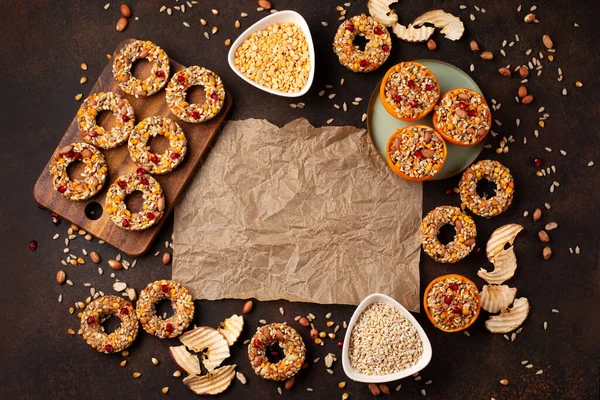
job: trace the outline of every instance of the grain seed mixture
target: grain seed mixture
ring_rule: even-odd
[[[441,136],[435,132],[432,128],[424,125],[414,125],[401,129],[397,129],[388,141],[388,162],[395,172],[399,171],[402,175],[419,181],[429,179],[437,174],[441,168],[445,160],[446,152],[445,144]]]
[[[161,187],[158,181],[150,175],[146,174],[144,170],[140,168],[137,173],[120,176],[109,188],[106,195],[105,211],[111,216],[111,220],[118,226],[124,229],[131,230],[143,230],[148,228],[157,223],[163,215],[165,207],[165,198]],[[133,213],[127,209],[125,202],[125,198],[134,191],[138,191],[142,192],[143,198],[143,204],[141,211]]]
[[[77,113],[79,130],[83,133],[86,142],[103,149],[111,149],[117,147],[127,140],[135,125],[135,117],[133,108],[127,100],[112,92],[100,92],[91,95],[84,101]],[[96,118],[101,111],[111,111],[116,119],[116,125],[107,132],[104,128],[98,125]]]
[[[108,167],[104,155],[92,145],[84,143],[74,143],[60,148],[58,153],[53,159],[49,167],[49,170],[54,188],[64,197],[70,200],[86,200],[97,194],[103,187],[106,179]],[[75,161],[80,161],[86,165],[83,172],[83,180],[75,179],[71,179],[68,174],[68,166]]]
[[[484,139],[491,127],[492,118],[490,110],[485,100],[482,95],[472,90],[463,88],[456,88],[444,94],[435,108],[433,118],[434,128],[446,139],[455,144],[466,146],[474,145]]]
[[[182,120],[191,123],[199,123],[207,121],[216,116],[220,111],[223,105],[225,97],[225,90],[220,77],[215,73],[203,67],[195,66],[191,66],[174,74],[167,87],[166,92],[166,101],[169,106],[172,113]],[[205,94],[205,100],[202,104],[190,103],[186,101],[187,91],[189,88],[198,84],[203,87]]]
[[[135,40],[127,45],[119,52],[114,56],[112,73],[120,87],[124,92],[137,98],[142,97],[150,96],[154,94],[164,87],[169,76],[170,70],[169,58],[162,48],[149,41]],[[139,59],[147,59],[152,65],[149,77],[142,81],[134,76],[131,71],[133,63]]]
[[[283,92],[292,93],[300,92],[307,84],[311,69],[311,62],[308,42],[300,26],[293,23],[273,24],[263,30],[252,33],[235,51],[234,64],[245,77],[265,87]]]
[[[149,284],[142,291],[139,296],[136,306],[137,313],[141,324],[144,330],[148,333],[162,339],[167,338],[174,338],[180,335],[190,324],[193,319],[195,307],[191,293],[178,282],[170,280],[160,280]],[[174,313],[169,319],[163,319],[156,314],[155,303],[165,299],[170,300]]]
[[[90,302],[82,313],[81,320],[81,327],[83,339],[93,348],[99,352],[108,354],[116,352],[120,352],[130,346],[137,336],[138,332],[138,317],[132,304],[119,296],[107,295],[98,298]],[[118,317],[121,321],[121,325],[115,331],[108,335],[106,334],[102,323],[113,315]]]
[[[248,345],[248,354],[249,360],[256,374],[265,379],[277,381],[287,380],[295,375],[301,369],[306,357],[306,349],[302,338],[296,330],[284,323],[272,323],[257,328],[257,331]],[[277,342],[285,357],[276,363],[269,360],[272,351],[269,347]]]
[[[131,134],[128,141],[128,146],[129,154],[134,163],[148,172],[152,174],[166,174],[176,168],[184,159],[187,149],[187,141],[184,133],[180,126],[175,122],[168,118],[158,116],[154,116],[145,119],[139,123]],[[149,144],[149,139],[157,136],[161,135],[169,140],[169,147],[161,154],[152,153]]]
[[[475,248],[477,232],[475,224],[472,218],[461,211],[458,207],[448,206],[439,206],[428,213],[423,220],[419,230],[421,243],[425,252],[436,261],[444,263],[454,263],[466,257]],[[447,224],[454,226],[456,233],[452,241],[445,245],[439,241],[438,236],[441,227]]]
[[[360,314],[354,326],[350,337],[349,354],[350,363],[357,372],[365,374],[382,376],[398,372],[417,364],[423,352],[422,342],[417,330],[394,306],[381,302],[376,302],[366,307],[364,311]]]
[[[452,276],[434,283],[427,295],[426,301],[431,317],[436,326],[444,330],[456,330],[465,327],[478,316],[479,292],[476,286],[471,282]]]
[[[484,217],[488,217],[496,216],[506,211],[511,204],[514,196],[514,181],[509,169],[497,161],[491,160],[482,160],[466,168],[459,183],[459,190],[462,203],[461,208],[467,207],[475,214]],[[477,192],[477,182],[482,179],[486,179],[496,184],[495,196],[488,198],[479,196]]]
[[[388,59],[392,45],[390,34],[385,26],[363,13],[346,20],[339,27],[334,38],[333,45],[333,49],[341,64],[353,72],[370,72],[379,68]],[[368,40],[363,51],[353,43],[357,35],[362,36]]]
[[[399,119],[405,121],[415,121],[422,118],[432,111],[440,96],[440,88],[437,79],[430,69],[419,63],[415,62],[403,62],[391,68],[386,75],[381,85],[380,92],[381,99],[386,109],[390,114]]]

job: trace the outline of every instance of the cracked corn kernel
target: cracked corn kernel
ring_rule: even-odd
[[[224,43],[226,47],[229,47],[231,43],[231,40],[230,39],[226,39]]]
[[[86,69],[87,71],[88,67],[86,63],[81,63],[80,68],[81,66],[81,69],[85,71]]]
[[[182,374],[181,371],[177,370],[173,373],[174,378],[175,377],[181,377]]]
[[[314,341],[314,343],[318,345],[322,343],[322,340],[320,338],[316,338]]]
[[[122,360],[119,365],[121,366],[119,367],[125,367],[127,363],[127,360]]]
[[[200,19],[200,21],[201,25],[205,26],[207,25],[207,21],[203,19]]]
[[[345,393],[342,394],[342,400],[347,400],[349,398],[349,394],[345,392]]]
[[[68,330],[68,334],[70,335],[74,335],[75,333],[73,329],[69,328]]]
[[[576,81],[575,84],[575,86],[580,88],[581,86],[582,88],[583,84],[581,81]]]
[[[501,384],[506,386],[509,383],[507,379],[504,379],[500,380],[500,382]]]
[[[77,94],[75,97],[76,102],[77,101],[81,100],[83,95],[80,93],[81,94]]]
[[[140,374],[142,373],[136,372],[133,373],[133,378],[137,379],[138,378],[142,375]]]
[[[321,338],[325,338],[327,335],[327,333],[323,331],[322,330],[319,334],[320,339]]]
[[[338,386],[341,390],[342,389],[346,386],[346,382],[344,381],[340,382],[339,381]]]
[[[159,363],[158,359],[154,358],[151,359],[153,365],[155,365],[155,366],[159,364]]]
[[[239,29],[241,25],[239,21],[240,20],[236,20],[234,26],[236,29]]]
[[[163,394],[167,394],[169,390],[169,387],[163,387],[161,390],[161,391]]]

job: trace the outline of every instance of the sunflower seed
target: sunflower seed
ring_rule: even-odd
[[[331,118],[326,121],[327,124],[331,124],[334,120],[334,118]]]
[[[335,98],[336,94],[334,93],[331,94],[327,97],[330,99],[331,99]]]
[[[282,307],[280,307],[279,310],[280,314],[283,315],[285,314],[284,308]]]
[[[365,113],[364,112],[361,119],[363,123],[367,118],[367,114]],[[592,166],[590,165],[589,165],[587,166]]]
[[[267,323],[266,320],[262,319],[261,320],[260,318],[259,323],[265,325]]]
[[[280,394],[278,395],[282,395],[282,388],[281,387],[277,387],[277,392]]]
[[[536,374],[536,375],[540,375],[543,374],[544,371],[541,369],[537,371]]]
[[[587,165],[588,167],[592,167],[594,164],[594,162],[593,161],[589,161]]]

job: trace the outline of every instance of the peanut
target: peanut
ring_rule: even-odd
[[[528,13],[524,18],[524,22],[527,23],[533,23],[535,21],[536,17],[536,15],[532,13]]]
[[[61,285],[65,282],[66,276],[65,272],[61,270],[59,270],[56,275],[56,282],[60,285]]]
[[[493,58],[493,53],[488,51],[484,51],[480,56],[482,59],[487,60],[492,60]]]
[[[168,265],[170,263],[171,259],[171,254],[167,252],[165,252],[162,257],[162,262],[164,265]]]
[[[479,51],[479,47],[477,42],[473,40],[470,43],[470,48],[472,52],[477,52]]]
[[[521,66],[519,69],[519,74],[521,78],[527,78],[528,74],[529,76],[529,71],[528,67],[525,66]]]
[[[548,243],[550,240],[549,236],[545,230],[541,230],[538,232],[538,236],[541,242],[546,243]]]
[[[551,258],[552,252],[550,247],[548,246],[547,246],[543,248],[543,252],[542,253],[544,260],[547,260]]]
[[[431,51],[432,51],[436,50],[437,46],[436,42],[432,39],[429,39],[427,43],[427,48]]]
[[[301,317],[298,321],[300,325],[305,326],[303,327],[308,327],[310,324],[307,318],[303,317]]]
[[[117,22],[116,26],[116,30],[120,32],[121,32],[126,29],[126,28],[128,24],[128,19],[124,17],[121,17]]]
[[[371,382],[368,386],[369,389],[372,395],[377,396],[378,396],[382,393],[381,392],[379,388],[376,384],[372,383]]]
[[[518,89],[518,97],[522,98],[526,96],[527,94],[527,88],[524,86],[520,86]]]
[[[258,5],[264,9],[267,10],[271,9],[272,5],[271,4],[268,0],[258,0]]]
[[[251,300],[249,300],[244,303],[242,311],[243,314],[247,314],[250,313],[253,307],[253,301]]]
[[[122,13],[123,17],[127,18],[131,17],[132,13],[130,7],[126,4],[122,4],[120,7],[121,15]]]
[[[498,72],[505,77],[510,77],[511,75],[511,71],[507,68],[503,67],[498,69]]]
[[[535,208],[533,215],[533,219],[534,221],[538,221],[541,218],[542,214],[541,210],[538,207],[536,210]]]

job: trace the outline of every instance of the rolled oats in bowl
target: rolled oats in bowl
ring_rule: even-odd
[[[366,307],[356,321],[351,333],[348,353],[351,366],[358,373],[381,376],[395,373],[411,367],[417,364],[423,353],[423,343],[416,328],[398,309],[384,302],[375,302]]]

